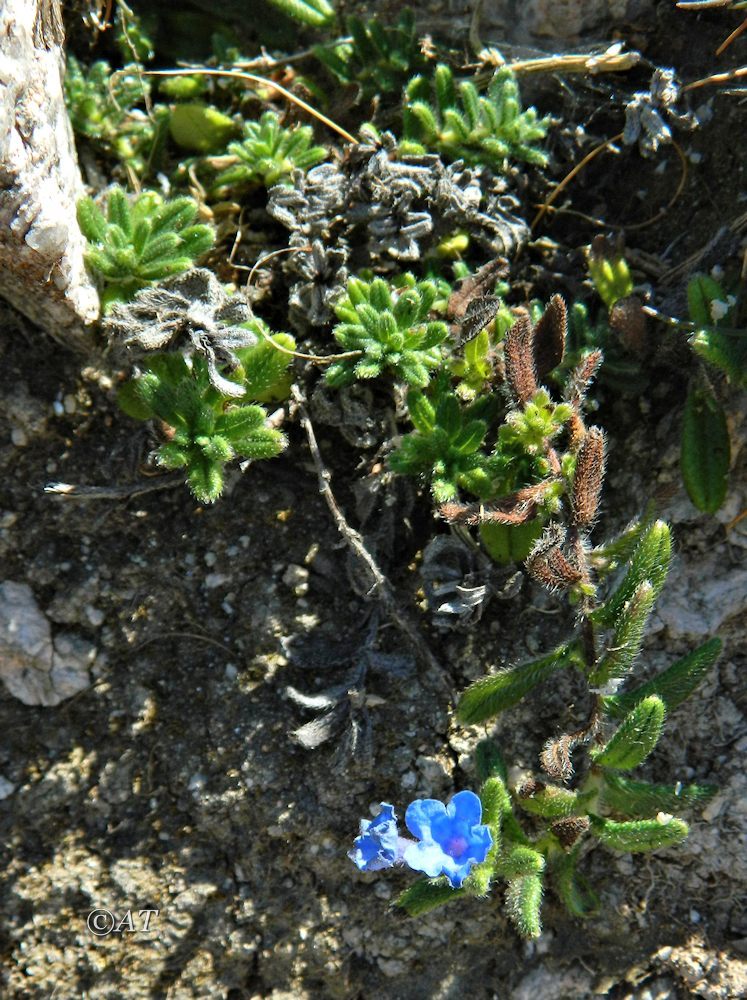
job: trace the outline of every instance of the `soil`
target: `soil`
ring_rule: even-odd
[[[645,677],[718,630],[726,649],[707,681],[668,721],[666,737],[639,773],[644,779],[716,782],[721,792],[696,816],[685,845],[643,858],[596,849],[584,865],[604,904],[600,917],[582,925],[547,897],[541,939],[523,944],[508,925],[501,898],[462,901],[414,921],[389,906],[411,879],[405,871],[359,874],[346,857],[360,817],[383,800],[402,807],[415,796],[443,798],[475,783],[472,754],[477,738],[492,732],[518,773],[533,768],[544,739],[575,721],[571,680],[547,685],[493,726],[465,730],[452,720],[453,693],[486,671],[537,653],[563,637],[571,621],[567,606],[529,582],[490,603],[481,619],[465,631],[438,632],[420,599],[419,552],[445,526],[433,519],[429,497],[385,480],[381,490],[396,500],[381,555],[401,607],[436,654],[441,672],[414,662],[402,677],[372,671],[347,701],[334,736],[315,750],[303,749],[288,734],[314,717],[288,697],[289,686],[308,695],[345,681],[370,630],[372,611],[323,499],[300,426],[289,425],[290,448],[277,460],[231,471],[227,495],[210,509],[197,505],[182,484],[121,499],[82,499],[45,493],[45,483],[153,485],[139,471],[154,439],[115,407],[116,370],[66,352],[5,306],[0,317],[0,554],[3,580],[28,584],[57,636],[86,640],[96,648],[90,687],[52,707],[27,706],[0,689],[1,835],[7,851],[2,880],[2,996],[73,998],[430,998],[730,998],[747,991],[744,840],[745,780],[739,761],[747,746],[744,694],[747,587],[745,522],[728,526],[747,506],[744,397],[722,386],[732,434],[733,466],[727,503],[715,517],[700,515],[687,500],[678,472],[678,433],[690,358],[663,327],[651,327],[653,373],[645,392],[625,395],[602,383],[597,419],[610,435],[609,473],[597,539],[622,526],[656,496],[675,533],[678,555],[638,668]],[[739,214],[745,164],[735,138],[744,131],[743,98],[712,92],[714,117],[701,130],[678,137],[689,163],[684,192],[659,223],[626,234],[638,280],[653,282],[704,246]],[[571,208],[612,221],[653,218],[678,185],[680,161],[671,150],[651,162],[628,150],[598,159],[577,179]],[[614,28],[655,63],[675,66],[688,81],[740,62],[744,39],[719,63],[711,53],[734,26],[735,17],[680,13],[662,2]],[[538,294],[573,291],[583,269],[579,250],[597,231],[582,218],[558,215],[543,230],[549,244],[531,251],[524,278]],[[531,81],[526,97],[552,109],[603,138],[621,130],[613,80]],[[360,523],[352,485],[367,475],[382,478],[370,452],[357,451],[331,426],[316,427],[335,493],[352,525]],[[412,656],[400,633],[383,615],[376,632],[379,649]],[[556,180],[578,159],[569,127],[553,148]],[[681,315],[685,273],[663,286],[656,305]],[[86,925],[94,908],[110,912],[119,931],[96,937]],[[730,238],[715,244],[704,266],[733,264],[738,246]]]

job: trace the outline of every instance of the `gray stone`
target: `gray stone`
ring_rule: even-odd
[[[50,624],[40,609],[29,586],[5,580],[0,586],[0,677],[11,694],[27,705],[54,706],[89,686],[91,682],[89,671],[96,657],[96,650],[89,642],[73,634],[59,635],[53,644]]]

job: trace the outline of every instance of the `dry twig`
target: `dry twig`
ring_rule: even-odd
[[[417,656],[433,672],[435,677],[444,677],[444,670],[416,628],[398,607],[396,597],[391,585],[368,550],[360,533],[348,524],[335,498],[330,485],[331,476],[324,464],[311,420],[305,405],[305,398],[300,388],[295,384],[290,391],[307,437],[310,451],[318,477],[319,488],[340,533],[356,557],[366,568],[373,582],[370,593],[379,600],[386,614],[403,635]]]

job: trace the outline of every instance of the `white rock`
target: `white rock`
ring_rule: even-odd
[[[53,644],[50,624],[38,606],[30,586],[5,580],[0,586],[0,676],[9,692],[25,704],[54,706],[89,686],[91,682],[90,669],[96,657],[96,650],[89,642],[73,635],[60,635]]]
[[[10,796],[15,790],[16,786],[6,778],[0,774],[0,801]]]

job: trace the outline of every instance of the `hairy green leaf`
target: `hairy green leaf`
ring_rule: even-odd
[[[667,524],[659,520],[650,525],[643,533],[630,558],[630,566],[621,583],[605,603],[592,616],[594,621],[606,627],[613,626],[624,612],[625,605],[630,601],[641,584],[646,580],[651,584],[653,600],[657,598],[665,581],[671,559],[671,534]]]
[[[687,398],[683,418],[680,462],[683,479],[688,495],[696,507],[706,513],[715,513],[722,505],[726,496],[731,455],[729,434],[724,410],[710,390],[705,388],[691,388]]]
[[[639,654],[643,641],[645,628],[655,600],[655,591],[651,583],[647,580],[640,583],[630,599],[620,611],[612,638],[596,669],[589,677],[590,683],[595,686],[602,686],[612,679],[624,677]]]
[[[431,880],[423,878],[417,881],[401,894],[395,904],[404,909],[411,916],[418,916],[468,894],[464,888],[456,889],[452,888],[445,878]]]
[[[599,898],[592,888],[587,879],[578,872],[577,865],[581,844],[568,853],[554,852],[550,866],[550,872],[551,884],[571,915],[575,917],[585,919],[594,915],[598,912],[600,904]]]
[[[689,831],[688,825],[683,821],[662,813],[658,818],[633,821],[615,821],[591,816],[591,828],[593,833],[604,845],[621,852],[647,852],[675,845],[682,842],[687,836]]]
[[[559,670],[569,666],[569,646],[560,646],[547,656],[503,671],[497,674],[482,678],[470,686],[460,697],[456,711],[457,717],[462,724],[471,725],[484,721],[517,703],[537,685]]]
[[[507,765],[499,748],[493,739],[483,739],[477,745],[474,752],[477,775],[481,783],[486,782],[489,778],[496,777],[500,778],[504,785],[507,783]]]
[[[642,700],[652,695],[658,695],[664,702],[669,713],[691,695],[720,654],[723,644],[721,639],[714,637],[695,650],[680,659],[648,682],[628,692],[603,697],[603,706],[606,714],[617,719],[624,717],[632,708]]]
[[[654,816],[660,812],[676,814],[690,808],[703,806],[718,792],[718,787],[710,784],[655,784],[635,780],[606,771],[602,788],[602,800],[605,805],[616,813],[644,818]]]
[[[506,893],[506,906],[509,917],[521,936],[527,938],[536,938],[540,936],[542,928],[540,914],[543,889],[542,878],[536,874],[530,874],[510,881]]]
[[[591,757],[596,766],[620,770],[629,770],[639,765],[651,753],[660,738],[665,716],[665,705],[661,698],[654,695],[643,699],[635,707],[625,718],[614,735],[602,749],[591,751]]]

